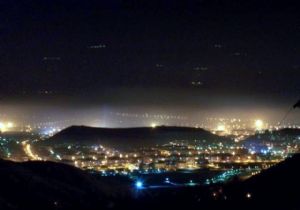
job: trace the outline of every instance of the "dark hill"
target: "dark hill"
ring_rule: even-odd
[[[245,201],[249,200],[250,204],[254,206],[259,207],[263,209],[300,209],[299,197],[300,193],[300,179],[299,181],[300,173],[300,154],[297,154],[292,157],[288,158],[284,161],[268,169],[263,171],[259,174],[248,179],[243,182],[238,182],[230,185],[225,188],[224,194],[227,194],[228,198],[233,201]],[[247,198],[248,192],[251,198]]]
[[[259,198],[266,198],[275,199],[279,197],[281,198],[285,197],[291,199],[299,199],[298,194],[299,196],[300,182],[299,178],[300,176],[300,154],[297,154],[292,157],[288,158],[284,161],[264,171],[257,175],[252,177],[244,182],[245,186],[253,191],[253,194]]]
[[[176,140],[183,140],[192,141],[199,140],[203,143],[212,143],[227,140],[229,141],[229,139],[215,135],[203,129],[198,128],[182,127],[172,127],[162,126],[154,128],[147,127],[131,128],[97,128],[81,126],[73,126],[63,130],[44,142],[49,144],[56,143],[67,143],[90,144],[95,144],[95,143],[113,147],[121,147],[144,146],[149,146],[159,144],[164,144]]]
[[[0,209],[74,209],[95,209],[108,206],[111,198],[116,195],[120,196],[122,193],[126,193],[128,188],[117,183],[113,184],[106,181],[97,179],[86,172],[68,165],[50,162],[29,162],[19,163],[8,161],[0,160]]]

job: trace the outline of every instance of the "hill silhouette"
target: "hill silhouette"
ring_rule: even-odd
[[[229,198],[234,201],[240,201],[249,200],[252,206],[258,207],[266,209],[300,209],[299,197],[300,181],[299,179],[300,175],[300,154],[295,154],[284,161],[275,165],[268,169],[263,171],[259,174],[251,177],[243,182],[235,183],[225,187],[224,194],[228,194]],[[251,198],[247,198],[247,194],[251,196]]]
[[[131,148],[134,146],[140,147],[145,146],[153,146],[157,144],[164,144],[175,140],[198,141],[203,144],[210,144],[215,142],[226,141],[232,141],[228,138],[222,137],[213,134],[203,129],[199,128],[184,127],[166,126],[159,126],[154,128],[148,127],[126,128],[98,128],[82,126],[72,126],[63,130],[47,140],[42,143],[47,144],[71,143],[82,144],[101,144],[112,147],[123,148]]]
[[[112,198],[118,194],[119,197],[126,193],[128,188],[113,180],[100,180],[84,171],[71,166],[59,163],[49,162],[41,162],[37,161],[20,163],[2,160],[0,160],[0,210],[11,209],[95,209],[107,206]],[[115,186],[112,189],[111,185]]]

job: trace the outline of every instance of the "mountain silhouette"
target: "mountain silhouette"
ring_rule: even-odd
[[[186,127],[164,126],[159,126],[154,128],[150,127],[124,128],[98,128],[82,126],[72,126],[63,130],[47,140],[42,143],[45,144],[73,143],[80,144],[100,144],[111,147],[122,148],[127,148],[149,146],[154,146],[158,144],[162,145],[176,140],[184,140],[190,142],[199,141],[198,143],[207,145],[212,143],[224,141],[232,142],[232,140],[228,138],[215,135],[203,129],[199,128]]]

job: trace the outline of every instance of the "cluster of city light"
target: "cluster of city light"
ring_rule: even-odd
[[[10,122],[0,122],[0,130],[1,132],[5,132],[8,131],[14,127],[14,123]]]
[[[217,124],[213,123],[214,127],[210,128],[209,129],[210,126],[205,126],[215,134],[220,135],[231,135],[235,136],[235,142],[239,142],[248,137],[246,136],[254,135],[256,131],[261,131],[265,129],[271,129],[271,126],[267,123],[260,119],[250,120],[246,121],[242,121],[234,119],[228,120],[230,119],[222,119],[222,118],[217,120]],[[251,125],[248,123],[251,122]]]
[[[164,171],[171,171],[180,169],[189,170],[195,170],[202,167],[201,159],[203,158],[207,161],[206,166],[215,169],[222,169],[222,164],[235,163],[257,163],[259,164],[265,162],[271,163],[281,161],[283,153],[272,153],[273,149],[270,147],[268,154],[272,154],[274,156],[272,160],[265,160],[264,157],[267,153],[261,152],[257,153],[242,146],[227,145],[221,142],[204,146],[192,145],[179,141],[171,141],[169,144],[153,147],[150,151],[144,148],[140,151],[136,151],[122,152],[104,147],[101,145],[94,145],[87,152],[85,147],[83,151],[78,147],[71,145],[63,145],[68,151],[66,156],[62,150],[59,154],[55,153],[52,148],[47,150],[51,153],[50,158],[56,161],[66,160],[70,159],[76,167],[79,167],[85,169],[92,169],[98,171],[114,171],[114,174],[130,173],[138,171],[142,173],[160,173]],[[169,164],[169,159],[176,157],[178,161],[173,164]],[[199,157],[202,153],[205,157]],[[72,156],[70,156],[70,152],[73,152]],[[143,162],[142,168],[139,166]]]
[[[134,149],[130,151],[119,151],[115,149],[105,147],[101,145],[94,145],[87,147],[83,147],[71,144],[67,145],[56,146],[53,148],[46,148],[48,152],[42,150],[38,150],[39,154],[37,155],[30,141],[23,142],[23,149],[26,155],[26,160],[39,160],[70,161],[75,166],[84,169],[89,169],[103,173],[103,175],[131,175],[137,173],[141,174],[162,173],[169,171],[184,170],[196,170],[204,166],[212,169],[225,170],[229,170],[224,165],[235,163],[241,164],[252,163],[257,163],[259,168],[252,168],[249,175],[257,173],[258,169],[263,169],[276,162],[280,161],[286,153],[284,149],[280,147],[275,150],[277,145],[260,148],[255,148],[255,144],[252,149],[241,144],[234,144],[221,141],[204,145],[201,144],[207,140],[199,139],[192,143],[184,140],[173,140],[166,144],[148,148]],[[231,170],[206,181],[212,183],[224,182],[228,180],[232,177],[240,174],[240,170]],[[254,128],[263,128],[269,125],[261,120],[251,120],[252,126],[252,131],[255,132]],[[230,132],[230,125],[223,122],[218,125],[216,130]],[[184,184],[190,186],[198,185],[198,183],[194,180]],[[154,121],[151,125],[154,133],[157,128],[158,129],[157,125]],[[149,186],[142,182],[143,186],[138,187],[139,184],[135,185],[137,188],[146,188]],[[271,160],[264,158],[267,155],[273,155]],[[7,123],[5,125],[10,128],[15,125]],[[295,147],[289,146],[289,151]],[[167,179],[165,183],[170,182]],[[171,158],[173,162],[170,164]]]
[[[256,130],[262,130],[264,127],[264,122],[262,120],[258,119],[256,120],[255,121],[255,126]]]
[[[232,169],[227,171],[226,171],[223,173],[211,179],[207,179],[206,182],[206,184],[217,183],[225,182],[229,180],[233,177],[238,175],[241,174],[241,170],[237,169]]]
[[[218,124],[217,130],[220,131],[225,131],[226,128],[225,125],[221,124],[219,126]]]

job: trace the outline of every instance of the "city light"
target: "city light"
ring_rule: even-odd
[[[31,148],[31,146],[28,142],[27,144],[27,141],[23,141],[22,143],[23,147],[23,149],[26,155],[32,160],[41,160],[41,158],[36,154],[34,154]]]
[[[157,126],[157,124],[155,123],[151,123],[151,127],[154,128],[158,127]]]
[[[0,122],[0,130],[2,133],[5,129],[5,124],[2,122]]]
[[[14,124],[12,122],[8,122],[7,125],[8,128],[10,128],[14,127]]]
[[[1,132],[5,132],[9,130],[14,127],[14,124],[11,122],[0,122],[0,130]]]
[[[300,165],[300,64],[299,58],[300,7],[295,0],[288,1],[254,0],[243,1],[229,0],[203,0],[65,1],[1,1],[0,66],[0,182],[0,209],[51,209],[72,210],[107,209],[216,209],[220,210],[249,209],[300,209],[299,187],[300,181],[297,171]]]
[[[255,121],[255,126],[256,130],[261,130],[262,129],[264,124],[262,120],[258,119]]]
[[[252,196],[250,193],[247,193],[246,196],[246,198],[250,199]]]
[[[225,125],[221,124],[217,126],[217,131],[225,131],[226,127],[225,129]]]
[[[84,147],[71,143],[42,148],[32,140],[22,141],[23,152],[25,155],[22,160],[49,160],[57,162],[70,163],[76,167],[86,170],[101,171],[102,176],[128,175],[133,180],[132,187],[139,190],[155,187],[187,186],[191,187],[203,184],[207,184],[226,183],[236,176],[246,177],[255,175],[265,168],[267,168],[283,159],[288,152],[298,151],[296,145],[289,145],[288,150],[280,144],[268,143],[264,146],[256,148],[243,143],[237,144],[232,141],[225,142],[221,139],[215,142],[207,144],[210,139],[191,141],[187,139],[177,140],[171,140],[163,144],[158,144],[154,147],[133,148],[122,152],[110,147],[103,146],[96,143]],[[256,128],[268,128],[268,122],[256,119],[250,119],[246,122],[232,119],[216,119],[220,122],[213,122],[211,126],[212,130],[217,131],[221,131],[216,135],[231,135],[236,128],[239,132],[235,137],[239,135],[247,137],[255,134]],[[207,178],[204,182],[197,180],[189,179],[182,183],[177,183],[170,174],[153,186],[147,183],[147,188],[143,179],[137,179],[136,176],[150,175],[175,171],[179,169],[192,174],[192,170],[199,169],[205,166],[212,170],[220,170],[223,172]],[[0,127],[6,131],[11,131],[10,127],[17,127],[12,123],[2,121]],[[256,168],[250,167],[241,170],[240,166],[249,163],[256,163]],[[159,126],[156,121],[150,122],[151,128]],[[7,147],[6,157],[12,156],[11,151]],[[228,164],[234,166],[231,170],[222,164]],[[273,154],[272,159],[265,159],[268,154]],[[178,159],[174,161],[172,154],[175,154]],[[28,125],[30,127],[34,130],[34,126]],[[48,129],[53,130],[53,125]],[[8,141],[3,137],[3,142]],[[247,198],[246,192],[243,198]],[[244,123],[249,123],[243,127]],[[247,126],[250,130],[246,130]],[[38,133],[44,138],[40,132]]]
[[[143,182],[139,180],[138,181],[137,180],[135,184],[136,188],[140,189],[143,188]]]

